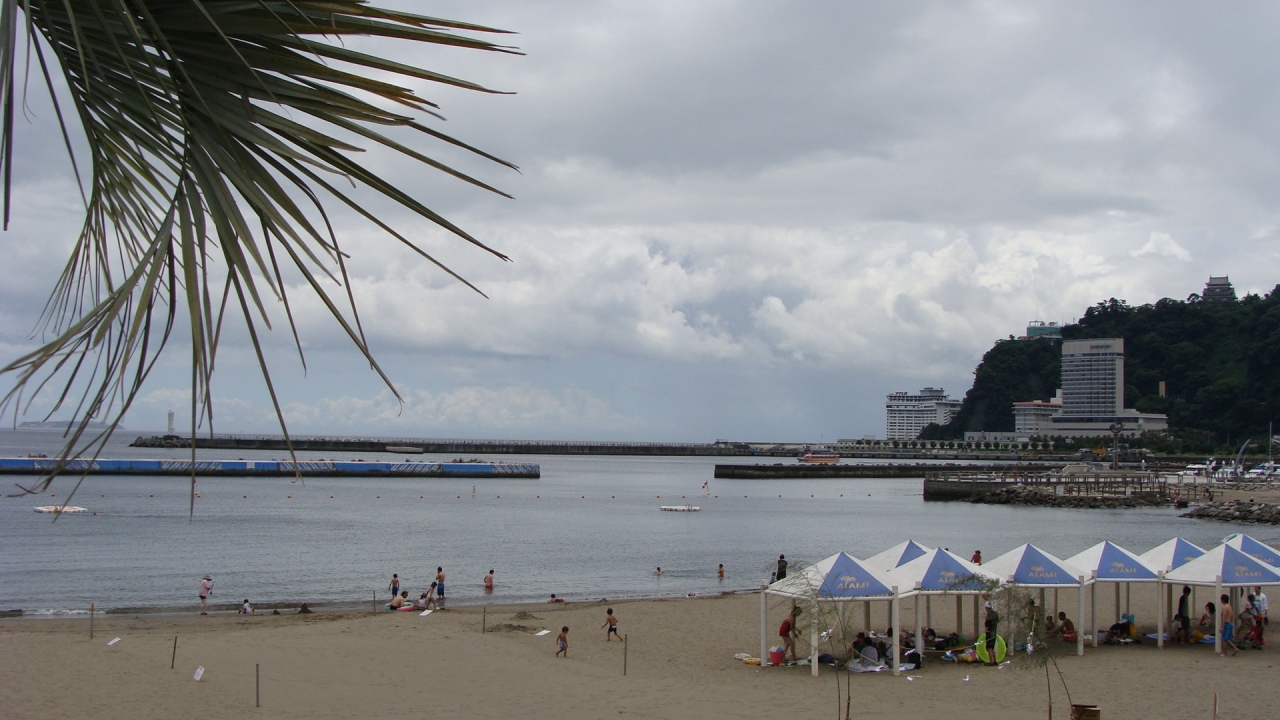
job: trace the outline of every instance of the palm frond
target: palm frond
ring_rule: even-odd
[[[394,81],[397,76],[486,93],[497,92],[471,82],[345,47],[343,38],[359,36],[519,55],[517,49],[483,39],[506,31],[370,6],[361,0],[0,0],[0,169],[4,184],[4,225],[9,223],[20,49],[35,60],[50,94],[78,180],[80,165],[52,78],[60,70],[87,145],[91,168],[83,227],[37,324],[41,345],[0,369],[16,378],[0,407],[24,412],[38,395],[57,392],[48,415],[70,408],[75,418],[62,455],[97,454],[133,401],[181,321],[190,327],[192,428],[213,427],[212,376],[227,307],[231,305],[251,340],[282,429],[288,433],[266,362],[260,331],[271,327],[267,298],[281,300],[305,369],[305,359],[286,293],[281,263],[300,276],[387,385],[396,391],[368,348],[347,275],[345,259],[324,204],[332,199],[354,211],[450,274],[457,275],[323,177],[342,177],[392,201],[500,259],[508,259],[354,158],[361,141],[379,145],[474,186],[506,196],[491,185],[385,133],[395,127],[514,169],[513,165],[418,122],[415,114],[437,116],[437,105]],[[344,288],[345,299],[332,297],[326,278]],[[88,431],[93,418],[107,419],[105,431]],[[45,489],[51,476],[28,490]]]

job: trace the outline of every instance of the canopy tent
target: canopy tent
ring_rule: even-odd
[[[898,632],[900,594],[894,579],[846,553],[840,552],[785,578],[763,588],[761,598],[761,654],[762,662],[767,656],[767,596],[772,595],[809,603],[814,610],[820,602],[838,602],[884,600],[891,602],[891,623]],[[814,676],[818,674],[817,660],[818,626],[816,619],[811,624],[811,660]],[[893,672],[898,675],[900,662],[896,638],[894,637]]]
[[[1219,598],[1224,587],[1244,587],[1280,584],[1280,569],[1272,566],[1231,545],[1222,544],[1206,552],[1201,556],[1164,575],[1164,582],[1215,587],[1215,603]],[[1221,634],[1222,624],[1221,613],[1215,613],[1215,651],[1221,654]],[[1164,633],[1161,627],[1158,631],[1158,637]]]
[[[1028,588],[1059,589],[1066,587],[1078,588],[1078,617],[1082,622],[1084,614],[1084,587],[1093,582],[1092,577],[1072,565],[1029,544],[1024,544],[986,563],[982,567],[985,571],[1000,577],[1002,581],[1014,583]],[[1077,653],[1083,655],[1083,632],[1078,632]]]
[[[1167,573],[1206,553],[1204,549],[1179,537],[1176,537],[1140,555],[1149,567]],[[1165,619],[1171,619],[1174,614],[1173,584],[1162,582],[1165,589],[1165,601],[1163,611]],[[1162,631],[1157,633],[1157,645],[1162,648],[1165,637]]]
[[[934,595],[953,594],[956,598],[957,634],[962,631],[962,595],[977,595],[991,591],[992,586],[1000,583],[999,577],[947,550],[937,548],[897,567],[889,573],[899,586],[913,589],[916,596],[914,606],[917,649],[921,649],[923,635],[920,596],[924,596],[926,602]],[[925,620],[925,624],[931,624],[931,617]],[[977,629],[975,620],[975,637]]]
[[[1126,587],[1125,611],[1128,612],[1128,585],[1134,582],[1158,582],[1160,577],[1157,571],[1135,554],[1108,541],[1104,541],[1068,559],[1067,563],[1090,573],[1095,582],[1091,587],[1090,625],[1093,637],[1093,646],[1097,647],[1098,637],[1096,625],[1096,582],[1101,581],[1113,582],[1115,586],[1116,623],[1120,620],[1121,613],[1120,602],[1120,588],[1123,583]],[[1162,619],[1158,619],[1158,625],[1162,625]]]
[[[930,549],[911,540],[907,540],[868,558],[863,561],[865,565],[883,572],[888,572],[928,553]]]
[[[1280,551],[1243,533],[1229,536],[1223,541],[1226,545],[1236,548],[1262,562],[1275,567],[1280,567]]]

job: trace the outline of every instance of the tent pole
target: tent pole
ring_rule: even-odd
[[[1119,622],[1121,618],[1121,582],[1114,582],[1115,606],[1115,618],[1114,622]]]
[[[1132,584],[1128,582],[1125,587],[1125,613],[1130,615],[1131,611],[1131,592]]]
[[[973,611],[973,633],[975,638],[982,633],[978,630],[981,626],[979,614],[980,614],[981,596],[975,594],[974,598]]]
[[[811,631],[810,638],[811,646],[810,655],[811,673],[813,677],[818,677],[819,673],[818,660],[819,639],[817,602],[815,602],[812,616],[810,621]]]
[[[769,664],[769,657],[767,653],[767,582],[761,581],[760,606],[760,651],[761,665],[765,666]]]
[[[1055,587],[1054,590],[1054,605],[1053,610],[1054,614],[1055,622],[1059,611],[1059,589]]]
[[[1089,616],[1092,640],[1092,647],[1098,648],[1098,636],[1096,616],[1096,590],[1097,586],[1096,569],[1092,577],[1093,581],[1090,585],[1090,611]]]
[[[1174,614],[1173,605],[1173,584],[1166,584],[1164,587],[1166,597],[1165,606],[1165,617],[1171,620]],[[1171,568],[1167,568],[1164,572],[1168,572]],[[1189,610],[1193,610],[1194,606],[1188,608]],[[1163,573],[1161,575],[1163,578]]]
[[[924,647],[923,632],[921,617],[921,599],[922,597],[920,585],[917,582],[916,589],[917,593],[914,600],[915,622],[915,634],[914,647],[922,663]]]
[[[1215,618],[1215,653],[1222,655],[1222,631],[1223,625],[1222,616],[1223,614],[1220,600],[1222,592],[1222,578],[1220,574],[1215,577],[1215,592],[1214,601],[1216,609],[1214,614]]]
[[[890,613],[891,617],[890,628],[892,634],[889,645],[892,656],[892,673],[896,676],[900,675],[900,655],[899,639],[901,633],[899,625],[900,621],[900,610],[898,586],[894,585],[892,588],[892,595]]]
[[[925,595],[925,627],[932,627],[931,610],[931,595]]]
[[[955,597],[956,605],[956,632],[958,637],[963,637],[964,633],[962,624],[963,616],[961,595],[957,594]]]
[[[1157,608],[1158,614],[1157,637],[1157,647],[1163,649],[1164,647],[1164,635],[1165,621],[1166,617],[1164,604],[1159,602],[1160,595],[1163,594],[1164,575],[1164,571],[1158,572],[1157,589]]]
[[[872,632],[871,615],[871,600],[864,600],[864,631],[868,633]]]
[[[1084,597],[1085,579],[1083,575],[1078,576],[1079,585],[1078,596],[1078,606],[1077,649],[1077,656],[1083,656],[1084,652],[1084,645],[1083,641],[1084,633]]]

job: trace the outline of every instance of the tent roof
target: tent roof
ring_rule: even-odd
[[[1067,559],[1067,563],[1086,571],[1096,571],[1096,579],[1105,581],[1138,582],[1153,582],[1158,580],[1157,572],[1137,555],[1107,540]]]
[[[1006,582],[1014,582],[1027,587],[1051,587],[1074,586],[1079,584],[1078,576],[1085,575],[1087,583],[1089,574],[1029,544],[1025,544],[997,558],[981,565],[982,569],[998,576]]]
[[[1224,544],[1208,551],[1203,555],[1166,574],[1165,581],[1204,586],[1215,586],[1217,577],[1221,576],[1223,586],[1244,586],[1280,584],[1280,570],[1257,559],[1234,547]]]
[[[888,574],[898,582],[899,587],[915,588],[918,583],[920,591],[931,592],[975,593],[989,591],[991,582],[1001,582],[999,577],[944,549],[936,548],[898,567]]]
[[[868,566],[883,572],[888,572],[929,552],[930,549],[911,540],[907,540],[868,558],[863,562]]]
[[[1241,533],[1230,536],[1224,540],[1225,544],[1240,550],[1246,554],[1271,566],[1280,567],[1280,551],[1253,538],[1246,534]]]
[[[892,587],[896,582],[884,573],[868,567],[862,562],[842,551],[771,585],[765,591],[770,594],[800,599],[839,600],[892,596]]]
[[[1138,556],[1150,566],[1157,569],[1170,570],[1178,568],[1205,553],[1204,549],[1179,537],[1176,537]]]

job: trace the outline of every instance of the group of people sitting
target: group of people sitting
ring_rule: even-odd
[[[436,582],[432,582],[430,591],[422,593],[416,601],[410,601],[408,591],[401,591],[399,595],[394,596],[390,603],[385,607],[388,611],[404,611],[438,609],[437,601],[433,592],[436,586]]]
[[[1265,645],[1264,631],[1268,621],[1268,605],[1266,596],[1259,587],[1255,587],[1254,593],[1247,593],[1242,608],[1238,611],[1232,606],[1230,595],[1224,593],[1220,597],[1221,607],[1211,601],[1205,604],[1203,613],[1193,627],[1189,614],[1191,587],[1184,586],[1178,605],[1178,611],[1173,617],[1172,637],[1175,642],[1186,643],[1198,643],[1204,638],[1217,632],[1217,612],[1222,612],[1222,641],[1224,649],[1229,648],[1235,653],[1239,651],[1241,644],[1259,649]]]

